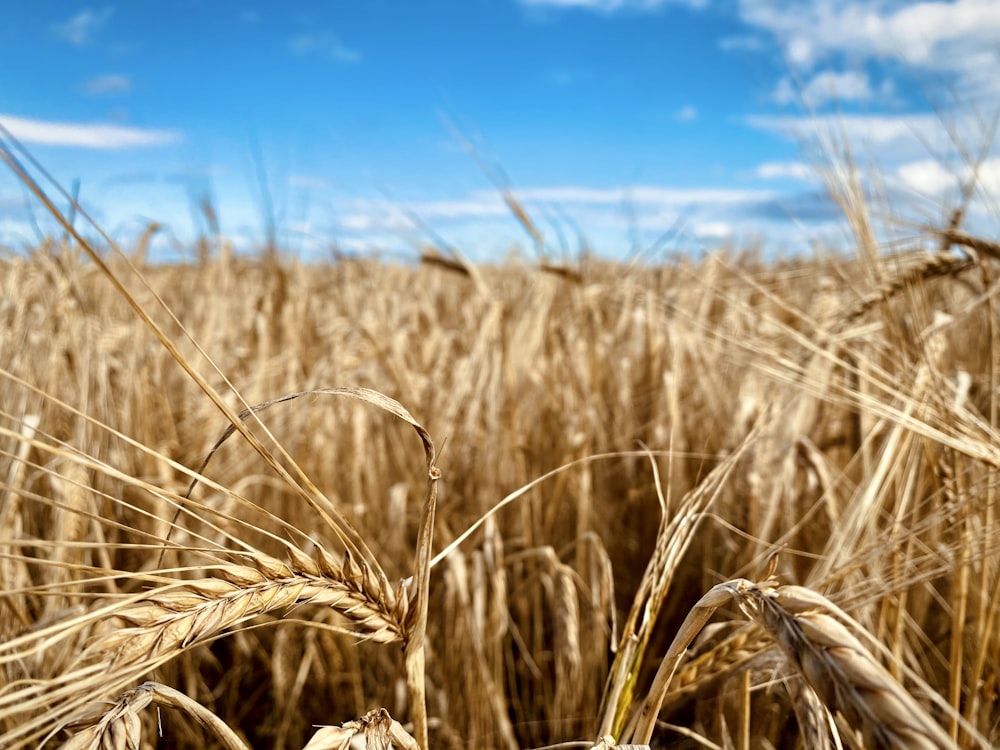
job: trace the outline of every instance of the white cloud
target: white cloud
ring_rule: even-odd
[[[411,231],[417,228],[415,222],[392,206],[373,206],[368,209],[345,214],[339,218],[339,224],[342,229],[357,233],[387,232],[392,233]]]
[[[479,220],[511,217],[510,210],[499,195],[482,191],[474,193],[466,199],[416,201],[403,204],[387,202],[354,201],[344,205],[348,210],[339,221],[344,228],[356,231],[370,231],[376,229],[386,231],[412,230],[419,227],[413,216],[422,221],[433,222],[442,220],[450,222],[469,220]]]
[[[969,179],[971,171],[966,167],[963,154],[980,152],[989,134],[971,113],[951,117],[935,114],[916,114],[897,116],[875,115],[835,115],[827,117],[759,116],[746,118],[747,125],[783,136],[806,147],[811,157],[821,161],[837,180],[842,178],[847,167],[845,148],[849,148],[864,184],[871,185],[875,176],[894,214],[904,217],[914,206],[915,192],[939,201],[943,198],[952,203],[958,198],[957,188]],[[990,210],[1000,192],[1000,156],[995,145],[979,169],[975,192],[969,204],[969,216],[996,216]],[[773,165],[761,165],[757,171],[759,177],[777,176],[785,171]],[[993,231],[987,223],[979,231]],[[788,177],[797,171],[790,168]]]
[[[992,134],[987,124],[977,118],[974,112],[962,112],[954,115],[940,114],[875,115],[841,114],[806,116],[749,116],[744,121],[751,127],[772,133],[808,149],[808,157],[833,166],[842,161],[845,147],[849,147],[855,160],[863,169],[874,166],[885,172],[894,172],[905,164],[926,160],[930,156],[938,160],[960,163],[963,153],[979,153],[985,145],[993,146],[986,155],[993,159],[1000,150],[1000,143],[991,142]]]
[[[342,216],[339,221],[340,226],[344,229],[359,232],[363,232],[371,230],[375,225],[375,221],[374,217],[368,214],[360,213],[353,213]]]
[[[731,235],[735,229],[748,229],[770,219],[761,216],[760,209],[774,199],[775,192],[767,190],[686,189],[650,185],[621,188],[593,188],[582,186],[564,185],[522,188],[515,191],[515,196],[545,235],[551,237],[552,204],[560,204],[560,216],[571,216],[569,235],[578,229],[599,248],[607,250],[629,246],[636,226],[644,243],[652,245],[668,230],[676,230],[678,217],[684,217],[686,242],[701,236],[693,228],[702,227],[705,237],[717,238]],[[525,241],[524,233],[510,209],[496,192],[482,189],[459,199],[413,201],[402,205],[384,201],[350,201],[337,204],[340,232],[356,238],[363,237],[375,242],[402,236],[423,237],[424,222],[465,252],[478,254],[489,248],[511,247]]]
[[[904,7],[886,18],[885,23],[888,38],[886,42],[893,54],[899,54],[913,63],[928,62],[943,44],[949,42],[970,43],[975,46],[979,42],[994,44],[1000,43],[1000,12],[994,0],[958,0],[954,3],[936,2],[921,2]]]
[[[944,148],[952,142],[947,129],[938,116],[933,114],[885,115],[838,114],[829,116],[774,116],[762,115],[746,117],[746,123],[752,127],[777,134],[799,143],[814,142],[817,138],[824,140],[845,138],[854,147],[861,148],[867,145],[881,147],[892,147],[900,151],[916,149],[920,153],[926,153],[926,147]]]
[[[693,231],[696,236],[703,239],[710,239],[719,240],[728,238],[734,235],[734,230],[731,224],[725,221],[712,221],[702,223],[694,227]]]
[[[559,204],[567,208],[584,210],[591,219],[604,209],[615,215],[614,223],[623,222],[621,208],[627,202],[638,210],[647,222],[665,220],[668,227],[673,221],[675,212],[697,206],[713,208],[756,203],[775,198],[775,192],[768,190],[737,190],[706,188],[674,188],[655,186],[637,186],[617,188],[591,188],[580,186],[554,186],[517,189],[514,195],[533,215],[546,204]],[[396,230],[416,228],[411,215],[431,223],[439,221],[454,222],[492,220],[497,219],[514,221],[513,214],[500,195],[492,191],[475,191],[465,198],[452,200],[427,200],[398,204],[390,202],[353,201],[340,205],[345,211],[340,220],[341,225],[351,230],[367,231],[378,228]]]
[[[679,110],[675,117],[678,122],[692,122],[698,118],[698,110],[692,105],[686,105]]]
[[[779,105],[797,104],[801,102],[810,107],[818,107],[828,102],[869,101],[874,94],[867,75],[860,71],[848,71],[844,72],[822,71],[797,87],[787,75],[780,80],[772,95],[772,99]]]
[[[106,25],[114,13],[114,9],[109,6],[97,11],[87,8],[78,13],[65,21],[54,25],[53,29],[57,35],[78,46],[84,45],[92,41],[96,33]]]
[[[744,23],[772,34],[790,63],[797,68],[808,70],[835,55],[844,55],[853,60],[900,60],[917,69],[954,74],[964,84],[976,70],[981,76],[984,65],[989,72],[984,78],[989,81],[1000,74],[1000,13],[995,0],[969,0],[910,2],[895,0],[817,0],[807,3],[796,0],[739,0],[739,13]],[[968,64],[970,59],[978,60],[975,69]]]
[[[755,175],[762,179],[788,179],[813,182],[817,177],[816,170],[804,162],[767,162],[758,166],[755,171]]]
[[[993,196],[1000,195],[1000,158],[993,158],[985,161],[981,166],[978,173],[978,177],[979,183],[986,192]]]
[[[31,144],[75,147],[105,150],[169,145],[180,140],[180,133],[170,130],[148,129],[106,124],[74,123],[43,121],[0,114],[0,122],[20,141]]]
[[[903,164],[898,168],[897,175],[902,182],[912,189],[928,195],[938,195],[956,189],[969,180],[973,170],[967,166],[957,170],[947,168],[936,160],[927,159]],[[988,194],[993,195],[1000,194],[1000,158],[986,159],[980,166],[977,175],[977,185]]]
[[[451,200],[425,201],[414,204],[409,204],[409,208],[420,217],[454,219],[481,218],[505,216],[510,215],[510,211],[498,195],[490,194],[474,193],[470,199],[462,200]]]
[[[917,191],[928,194],[938,194],[957,187],[959,183],[956,175],[934,160],[922,160],[901,165],[897,172],[900,179],[908,186]]]
[[[82,85],[82,90],[86,93],[90,95],[98,96],[120,94],[128,93],[132,88],[132,81],[129,77],[122,75],[104,75],[86,80]]]
[[[316,55],[325,57],[336,62],[353,64],[360,63],[363,59],[360,52],[343,44],[336,35],[328,32],[313,34],[301,34],[291,37],[288,41],[288,49],[292,54],[297,56]]]
[[[574,246],[576,237],[596,252],[614,257],[640,247],[659,250],[704,248],[725,238],[766,237],[773,247],[799,247],[817,231],[829,231],[840,219],[834,208],[817,211],[815,203],[826,200],[812,191],[790,206],[779,203],[781,194],[772,190],[731,190],[712,188],[680,188],[658,185],[602,188],[579,185],[550,185],[519,188],[514,193],[545,237],[549,247]],[[478,190],[451,200],[422,200],[399,204],[386,200],[334,201],[338,244],[358,243],[357,248],[402,248],[403,253],[427,240],[437,243],[439,238],[425,235],[425,223],[447,243],[472,259],[495,259],[514,248],[528,249],[532,243],[500,196],[490,190]],[[664,246],[664,235],[669,231],[670,240]],[[559,211],[553,211],[552,203],[559,203]],[[805,215],[795,213],[804,206]]]

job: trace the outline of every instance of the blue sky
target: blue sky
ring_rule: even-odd
[[[811,166],[816,141],[835,132],[848,140],[881,194],[926,217],[940,216],[969,168],[961,149],[980,149],[1000,108],[1000,11],[995,0],[900,2],[896,0],[459,0],[427,2],[368,0],[274,3],[216,0],[89,4],[59,0],[7,8],[0,35],[0,121],[66,186],[78,179],[83,206],[124,244],[152,218],[168,225],[160,241],[185,246],[206,227],[197,207],[208,196],[217,210],[223,233],[247,249],[264,239],[264,216],[273,215],[284,246],[310,256],[335,244],[345,252],[411,253],[424,242],[446,242],[473,259],[498,258],[513,247],[528,256],[538,251],[504,205],[495,185],[509,186],[544,233],[546,254],[573,255],[583,242],[605,255],[624,256],[649,248],[672,226],[681,229],[666,248],[690,250],[761,239],[785,251],[836,238],[841,229]],[[24,190],[6,173],[0,175],[0,241],[19,247],[34,241],[41,212],[28,210]],[[1000,194],[1000,149],[989,151],[978,175],[984,192],[972,218],[997,224],[996,196]]]

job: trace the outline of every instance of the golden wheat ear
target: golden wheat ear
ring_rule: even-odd
[[[687,647],[716,610],[730,601],[735,602],[742,613],[765,631],[780,648],[788,663],[834,718],[842,718],[849,728],[859,733],[866,748],[889,750],[896,748],[918,748],[922,750],[957,750],[958,746],[930,716],[922,705],[866,649],[852,630],[861,630],[860,625],[824,596],[805,587],[778,584],[773,578],[757,583],[744,579],[734,579],[715,586],[693,607],[662,662],[633,734],[633,739],[646,743],[652,735],[656,717],[677,666]],[[824,725],[836,732],[832,722],[813,722],[812,732]],[[816,705],[811,703],[801,713],[815,716]]]
[[[302,750],[348,750],[353,746],[352,739],[359,734],[364,737],[366,748],[384,748],[395,747],[401,750],[419,750],[419,746],[414,738],[396,721],[391,717],[386,709],[380,708],[371,711],[359,719],[350,721],[338,726],[320,727]]]
[[[861,733],[867,748],[919,748],[929,750],[954,750],[957,746],[920,703],[872,656],[848,626],[861,627],[825,597],[805,587],[792,585],[779,585],[772,581],[757,584],[746,581],[733,581],[723,585],[745,615],[764,628],[779,646],[788,661],[830,711],[845,718],[849,726]]]
[[[223,722],[199,703],[183,693],[165,685],[150,681],[124,693],[116,699],[101,706],[98,714],[78,722],[85,727],[60,746],[60,750],[103,750],[107,748],[130,750],[143,747],[140,713],[150,705],[179,709],[211,731],[224,750],[249,750],[248,746]]]

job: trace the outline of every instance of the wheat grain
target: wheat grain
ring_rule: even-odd
[[[310,604],[331,607],[344,615],[364,638],[386,643],[402,639],[408,600],[401,590],[374,586],[363,570],[338,568],[305,572],[258,554],[253,567],[232,565],[218,568],[216,577],[165,586],[117,612],[115,616],[131,626],[114,630],[91,649],[92,655],[98,659],[110,654],[112,667],[162,661],[163,657],[191,647],[255,617],[272,612],[285,613],[297,605]]]

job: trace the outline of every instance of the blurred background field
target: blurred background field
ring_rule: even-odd
[[[235,256],[223,240],[206,240],[197,263],[159,265],[106,253],[106,266],[234,409],[241,403],[193,344],[198,344],[249,404],[332,385],[370,387],[400,401],[443,447],[435,553],[510,494],[541,478],[438,564],[431,574],[426,693],[433,747],[539,747],[566,741],[594,742],[608,711],[605,680],[631,626],[644,644],[622,712],[634,711],[682,618],[705,591],[724,579],[763,576],[775,552],[779,579],[821,590],[889,649],[879,657],[964,748],[998,740],[997,378],[996,244],[948,229],[957,246],[930,232],[887,254],[859,239],[858,256],[823,255],[776,261],[729,250],[645,266],[583,258],[571,266],[542,268],[528,260],[474,266],[433,256],[415,265],[351,258],[312,264],[276,252],[258,257]],[[282,521],[322,545],[336,544],[314,514],[237,435],[213,456],[193,497],[202,509],[171,522],[189,479],[179,468],[201,466],[227,422],[73,242],[55,239],[3,260],[3,633],[9,640],[144,590],[143,576],[179,563],[182,579],[237,553],[241,544],[281,557]],[[302,747],[317,724],[346,722],[377,706],[406,721],[401,650],[330,630],[344,621],[332,608],[306,605],[267,615],[187,650],[146,676],[184,691],[257,746]],[[368,406],[314,395],[271,407],[259,416],[305,472],[358,529],[392,581],[410,575],[427,472],[411,428]],[[766,638],[732,611],[716,618],[682,664],[665,704],[653,746],[680,747],[743,741],[751,747],[794,747],[809,742],[794,714],[796,678]],[[104,623],[97,620],[54,650],[6,653],[3,696],[18,696],[28,674],[59,682]],[[174,711],[146,712],[144,747],[211,746],[213,735]],[[671,544],[677,545],[652,596],[645,568]],[[658,616],[641,628],[626,621],[630,607],[646,602]],[[7,706],[3,729],[13,738],[27,715]],[[686,525],[682,498],[705,503]],[[158,553],[166,538],[183,549],[163,562]],[[923,679],[954,713],[922,696]]]

